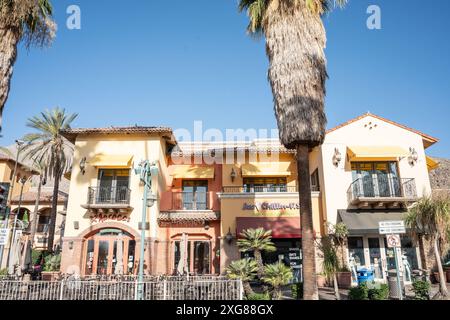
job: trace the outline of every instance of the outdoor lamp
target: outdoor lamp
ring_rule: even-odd
[[[157,196],[155,194],[151,193],[152,194],[148,195],[147,200],[147,207],[152,207],[156,201],[157,200]]]
[[[411,147],[409,148],[410,154],[408,158],[410,165],[412,165],[412,166],[417,162],[418,158],[418,154],[415,149],[416,148]]]
[[[82,174],[83,175],[85,174],[86,164],[86,157],[83,157],[80,161],[79,165],[80,171]]]
[[[338,149],[339,148],[335,148],[334,153],[332,160],[334,165],[335,166],[337,167],[341,161],[342,160],[342,156]]]
[[[229,243],[227,244],[231,244],[232,240],[233,240],[233,236],[231,232],[231,228],[229,228],[229,230],[225,237],[225,240]]]
[[[231,181],[234,182],[235,179],[237,175],[233,167],[230,174]]]
[[[208,221],[205,221],[204,225],[204,229],[207,230],[209,230],[210,226]]]

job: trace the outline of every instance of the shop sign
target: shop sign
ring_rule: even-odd
[[[289,263],[292,268],[300,268],[301,264],[301,259],[302,259],[301,255],[301,251],[300,248],[289,248]]]
[[[379,224],[379,233],[382,234],[402,234],[406,233],[406,229],[404,223],[404,221],[400,220],[398,221],[380,221]]]
[[[0,228],[0,245],[5,246],[7,243],[9,235],[9,228]]]
[[[103,222],[109,220],[119,221],[124,222],[129,222],[130,218],[128,214],[118,213],[100,213],[98,214],[92,214],[90,217],[91,223],[96,223]]]
[[[396,234],[390,234],[386,236],[387,242],[388,249],[389,248],[400,248],[401,246],[401,242],[400,235]]]
[[[265,211],[286,210],[297,210],[301,209],[299,203],[293,203],[285,204],[274,202],[263,202],[261,203],[244,203],[243,206],[242,210],[247,211],[252,211],[256,210],[258,212]]]

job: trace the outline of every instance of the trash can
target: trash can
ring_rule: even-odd
[[[360,284],[366,282],[370,282],[374,281],[374,273],[373,271],[369,269],[363,268],[364,269],[359,269],[357,272],[357,278],[358,284]]]
[[[388,283],[390,295],[390,298],[395,299],[400,299],[400,294],[399,289],[397,283],[397,271],[395,270],[389,270],[388,273]],[[403,299],[405,296],[405,289],[404,280],[402,276],[400,276],[400,285]]]

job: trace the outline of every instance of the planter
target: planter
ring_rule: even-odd
[[[349,289],[351,287],[352,281],[352,276],[351,272],[347,271],[349,272],[338,272],[337,275],[337,279],[339,288],[345,289]]]
[[[317,275],[317,283],[318,287],[325,287],[327,284],[327,280],[325,276],[321,275]]]
[[[52,281],[57,280],[59,276],[59,272],[57,271],[45,271],[41,272],[42,281]]]

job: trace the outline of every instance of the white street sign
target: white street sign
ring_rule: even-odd
[[[379,224],[379,233],[382,234],[402,234],[406,233],[406,229],[404,223],[404,221],[400,220],[398,221],[380,221]]]
[[[386,236],[387,242],[388,249],[389,248],[397,248],[401,247],[401,242],[400,235],[396,234],[390,234]]]
[[[0,228],[0,245],[6,246],[5,245],[7,244],[9,233],[9,228]]]

